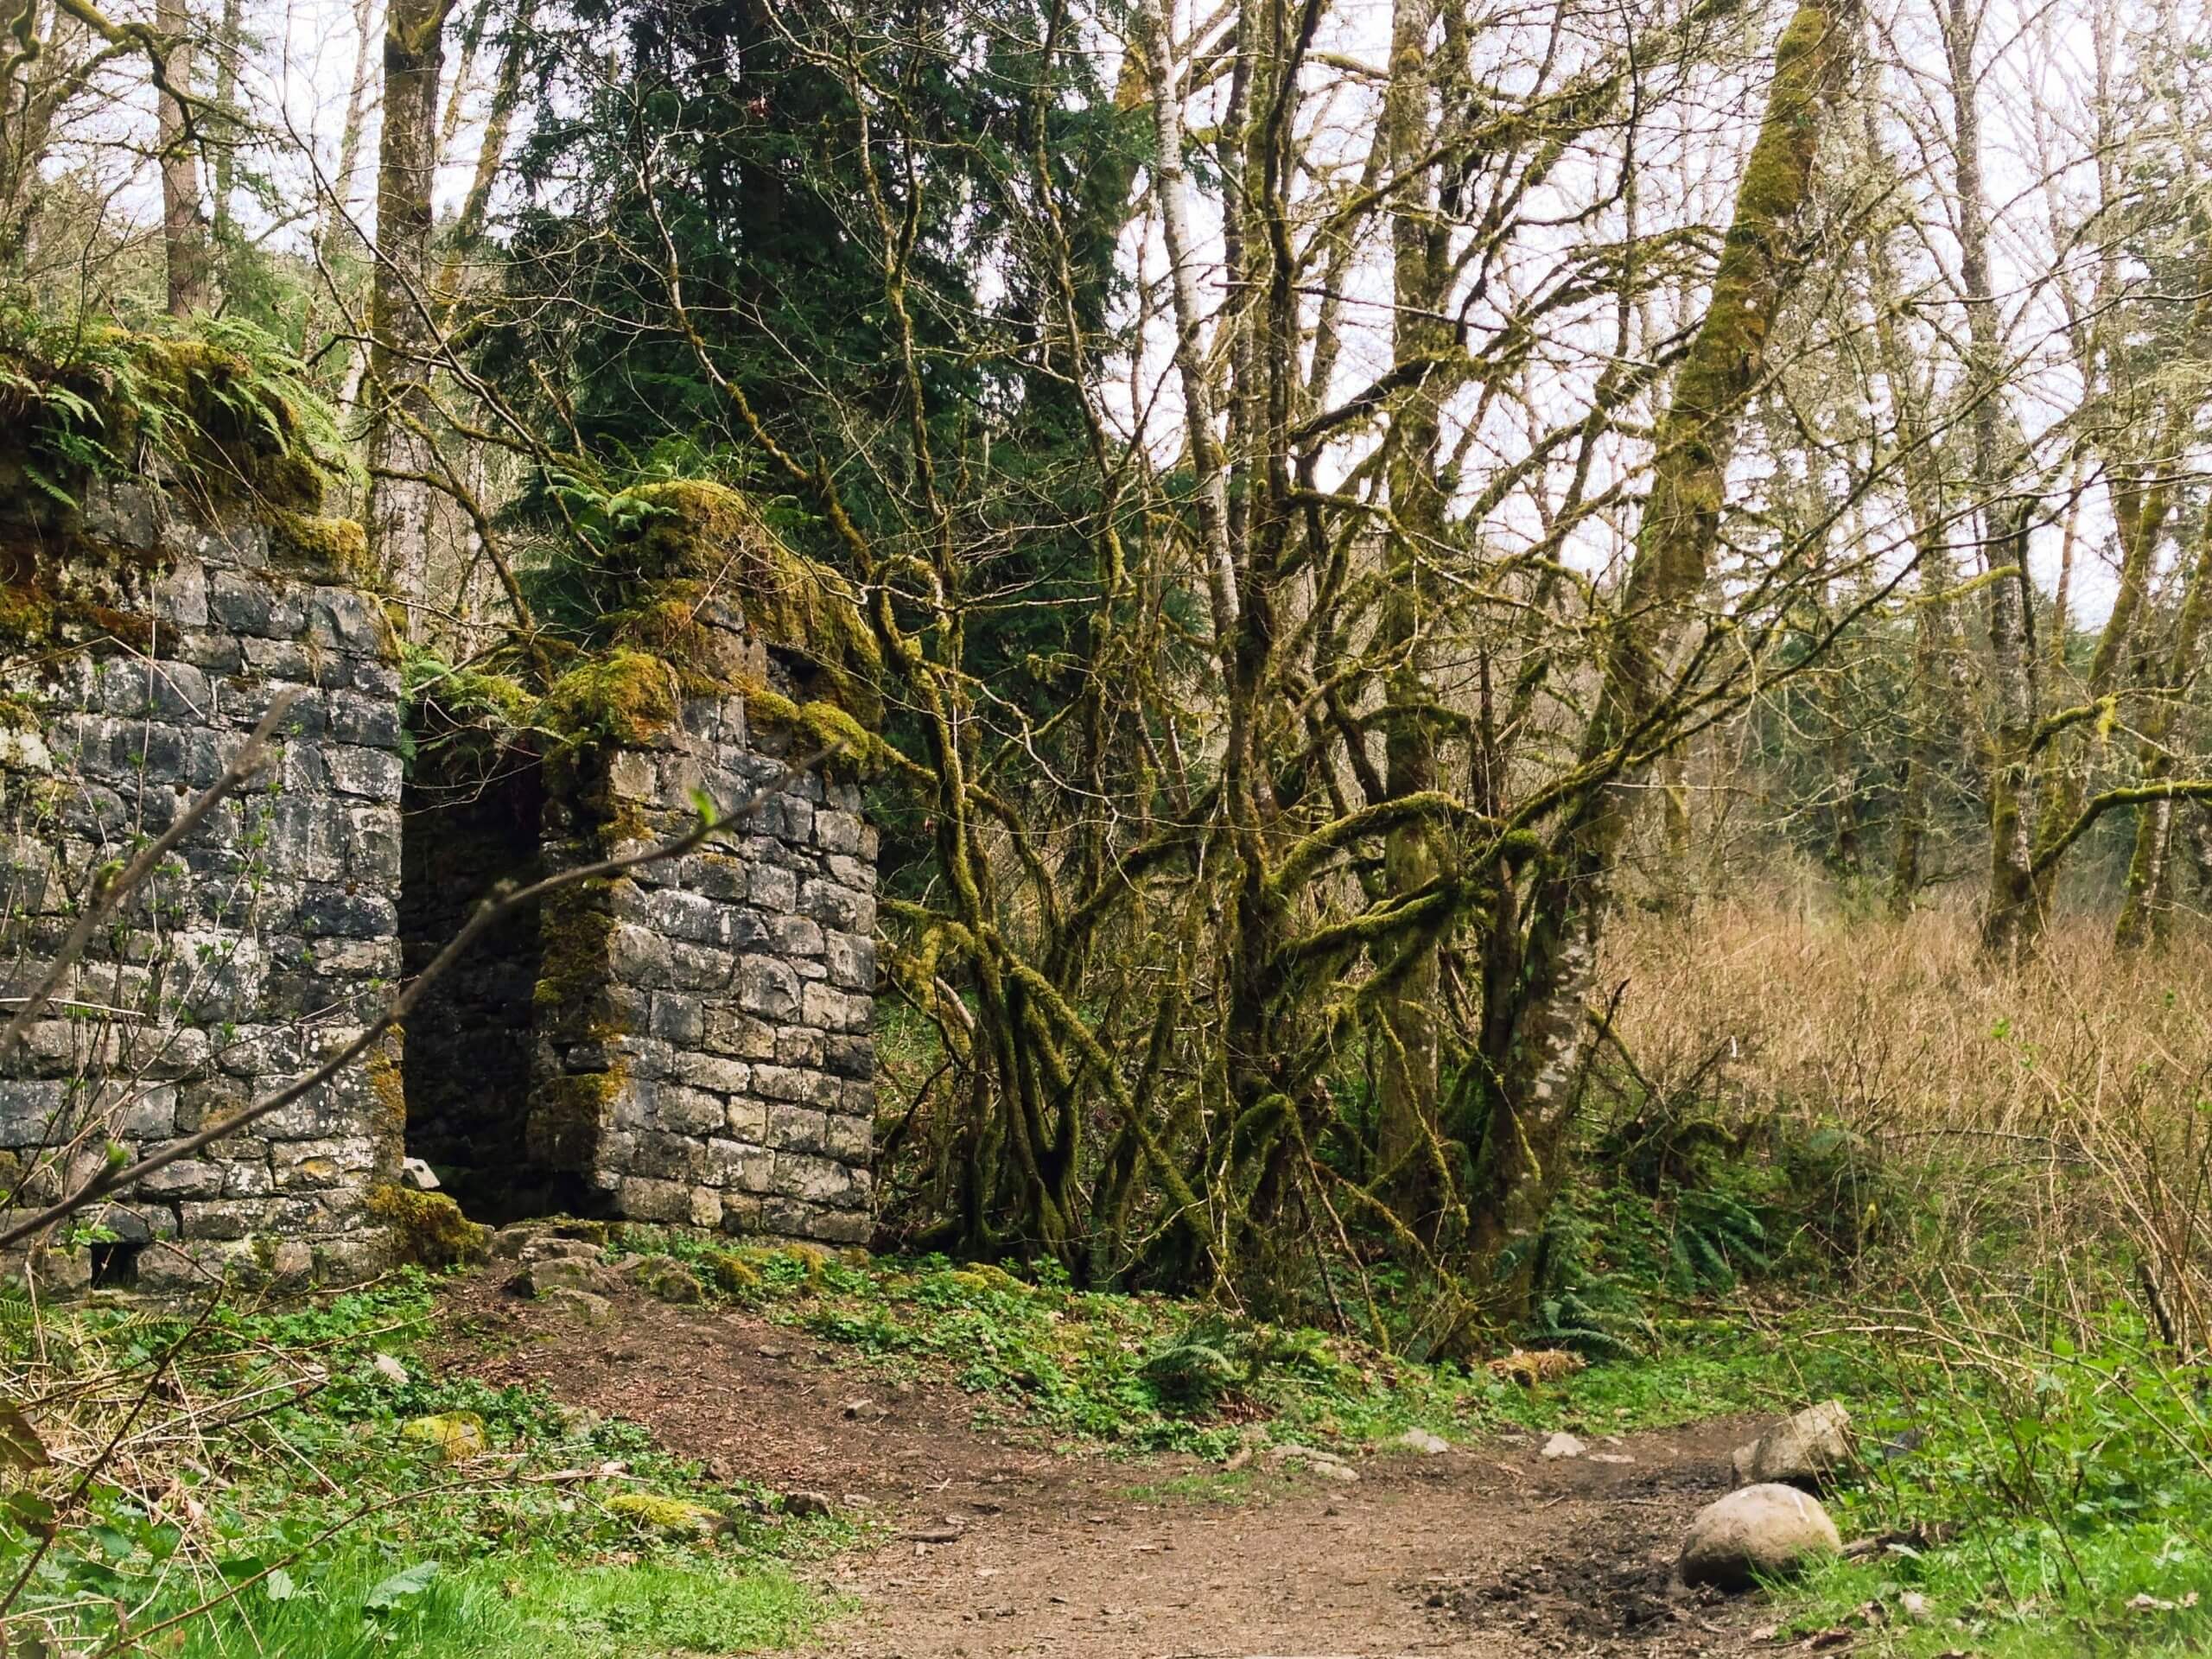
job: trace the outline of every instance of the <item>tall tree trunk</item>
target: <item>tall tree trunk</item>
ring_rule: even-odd
[[[1389,435],[1388,484],[1394,529],[1386,546],[1387,579],[1373,647],[1386,664],[1385,791],[1395,800],[1437,788],[1439,766],[1429,658],[1428,568],[1441,552],[1446,505],[1436,472],[1441,436],[1437,389],[1421,375],[1394,408]],[[1433,1241],[1440,1185],[1434,1157],[1440,1059],[1438,940],[1418,928],[1390,944],[1378,965],[1390,988],[1379,1001],[1378,1157],[1389,1176],[1386,1191],[1396,1212],[1418,1234]],[[1393,367],[1403,371],[1441,357],[1452,336],[1440,315],[1450,253],[1439,237],[1434,168],[1426,168],[1401,188],[1390,217],[1394,278]],[[1427,39],[1435,19],[1434,0],[1397,0],[1393,22],[1391,76],[1383,100],[1382,139],[1389,175],[1407,180],[1433,132]],[[1409,897],[1437,880],[1444,862],[1435,828],[1425,819],[1393,830],[1385,842],[1385,880],[1395,896]]]
[[[2151,703],[2139,721],[2142,783],[2162,784],[2174,776],[2175,759],[2171,745],[2190,685],[2198,669],[2206,624],[2212,620],[2212,513],[2199,531],[2198,548],[2171,645],[2165,677],[2165,695]],[[2136,807],[2135,836],[2121,907],[2115,926],[2115,943],[2123,947],[2139,945],[2163,933],[2166,912],[2160,897],[2168,885],[2176,802],[2170,798],[2147,802]]]
[[[157,0],[156,27],[167,54],[162,75],[168,89],[157,92],[157,144],[162,188],[168,314],[181,319],[209,309],[212,302],[212,267],[194,142],[195,125],[185,99],[189,96],[194,58],[185,0]]]
[[[1944,16],[1945,44],[1951,91],[1961,294],[1967,323],[1967,384],[1972,467],[1983,530],[1985,572],[1999,572],[1986,585],[1986,621],[1990,655],[1990,696],[1984,757],[1989,833],[1988,871],[1981,930],[1982,946],[1990,955],[2010,961],[2032,939],[2037,917],[2030,820],[2031,746],[2038,700],[2031,634],[2030,582],[2026,556],[2031,509],[2027,500],[1999,500],[2008,468],[2001,451],[2002,348],[1989,268],[1987,210],[1982,177],[1974,55],[1982,17],[1976,0],[1954,0]]]
[[[371,302],[372,346],[366,390],[370,485],[366,526],[371,556],[409,612],[410,638],[423,638],[432,499],[429,379],[435,339],[429,308],[437,104],[448,0],[392,0],[387,16],[384,49],[384,99],[377,199],[377,247]]]
[[[464,264],[481,237],[487,213],[490,195],[505,158],[514,111],[518,101],[524,59],[527,32],[534,7],[531,0],[523,0],[505,46],[467,195],[452,228],[435,289],[442,320],[447,316],[461,292]],[[442,149],[449,142],[449,137],[442,139]]]
[[[1581,753],[1583,765],[1603,773],[1543,863],[1510,1015],[1491,1027],[1499,1050],[1484,1057],[1495,1077],[1479,1196],[1471,1219],[1477,1268],[1488,1269],[1495,1313],[1515,1319],[1525,1312],[1533,1281],[1535,1236],[1566,1176],[1565,1156],[1589,1024],[1585,999],[1593,982],[1612,877],[1651,753],[1671,741],[1667,677],[1718,543],[1728,466],[1745,404],[1764,370],[1767,342],[1800,261],[1792,226],[1811,196],[1823,108],[1840,93],[1849,58],[1849,25],[1838,5],[1811,0],[1799,8],[1779,40],[1767,108],[1744,173],[1706,315],[1675,375],[1671,401],[1657,426],[1649,493]]]
[[[21,28],[30,32],[36,51],[22,50],[15,73],[0,84],[0,270],[17,270],[33,245],[40,208],[45,198],[41,169],[51,143],[56,116],[80,75],[91,34],[85,23],[56,4],[40,9],[37,0],[30,0],[21,16]],[[46,20],[43,35],[35,33],[41,16]]]
[[[233,114],[238,93],[238,75],[242,42],[242,0],[224,0],[216,50],[215,102],[221,112],[222,129],[212,156],[214,239],[226,257],[234,229],[231,205],[235,180],[238,128]]]
[[[1924,864],[1938,734],[1956,722],[1962,704],[1953,677],[1966,652],[1950,594],[1954,570],[1925,416],[1923,385],[1916,376],[1898,327],[1899,289],[1886,235],[1876,235],[1867,245],[1873,281],[1877,346],[1894,415],[1905,501],[1912,528],[1916,582],[1912,675],[1905,710],[1904,765],[1895,827],[1887,904],[1891,917],[1901,918],[1911,913],[1926,878]],[[1870,158],[1879,155],[1871,102],[1866,118]]]

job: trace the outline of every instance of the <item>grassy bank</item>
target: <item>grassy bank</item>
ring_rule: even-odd
[[[192,1319],[121,1309],[59,1310],[1,1302],[13,1398],[28,1403],[5,1422],[12,1472],[0,1546],[10,1640],[61,1651],[230,1655],[602,1656],[790,1645],[829,1611],[791,1569],[851,1535],[841,1522],[783,1517],[770,1493],[707,1483],[695,1465],[664,1455],[635,1425],[577,1414],[531,1390],[434,1378],[414,1356],[433,1312],[431,1283],[412,1274],[389,1286],[276,1312],[223,1307]]]

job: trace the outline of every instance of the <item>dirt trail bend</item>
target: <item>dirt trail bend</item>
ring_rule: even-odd
[[[831,1347],[747,1316],[624,1298],[620,1324],[588,1327],[499,1294],[488,1281],[454,1299],[447,1359],[493,1382],[535,1382],[568,1402],[639,1421],[671,1449],[703,1459],[718,1476],[816,1491],[884,1522],[886,1541],[836,1561],[826,1580],[853,1608],[823,1633],[819,1650],[837,1659],[1322,1659],[1325,1656],[1614,1655],[1666,1659],[1747,1649],[1759,1605],[1704,1601],[1670,1585],[1672,1559],[1689,1515],[1728,1487],[1727,1453],[1757,1427],[1740,1420],[1592,1443],[1588,1459],[1545,1461],[1533,1436],[1427,1455],[1397,1451],[1357,1459],[1355,1482],[1294,1471],[1223,1472],[1188,1459],[1122,1460],[1074,1455],[974,1427],[975,1401],[950,1388],[887,1384]]]

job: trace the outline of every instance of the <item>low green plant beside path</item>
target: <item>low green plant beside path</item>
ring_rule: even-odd
[[[517,1656],[562,1659],[792,1646],[831,1609],[791,1570],[852,1536],[845,1522],[783,1516],[768,1493],[704,1481],[696,1467],[662,1453],[638,1425],[573,1412],[538,1392],[432,1376],[413,1357],[434,1313],[432,1283],[412,1273],[387,1286],[277,1313],[220,1310],[200,1320],[121,1309],[31,1310],[23,1301],[0,1302],[16,1397],[41,1403],[9,1423],[13,1469],[0,1538],[0,1572],[17,1587],[8,1611],[10,1641],[28,1651],[206,1656]],[[713,1522],[691,1536],[664,1532],[621,1500],[640,1493],[677,1499]]]

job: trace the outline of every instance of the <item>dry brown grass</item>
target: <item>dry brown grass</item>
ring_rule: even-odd
[[[1611,940],[1612,983],[1627,981],[1617,1024],[1627,1049],[1660,1094],[1694,1077],[1706,1107],[1740,1123],[1812,1118],[1847,1127],[1874,1153],[1910,1232],[1888,1262],[1896,1290],[1942,1288],[1991,1310],[2047,1321],[2087,1319],[2122,1280],[2185,1357],[2212,1347],[2212,941],[2191,938],[2158,952],[2115,952],[2104,918],[2063,921],[2025,969],[2000,972],[1978,957],[1971,917],[1932,910],[1901,924],[1825,916],[1808,906],[1708,906],[1692,918],[1626,916]]]

